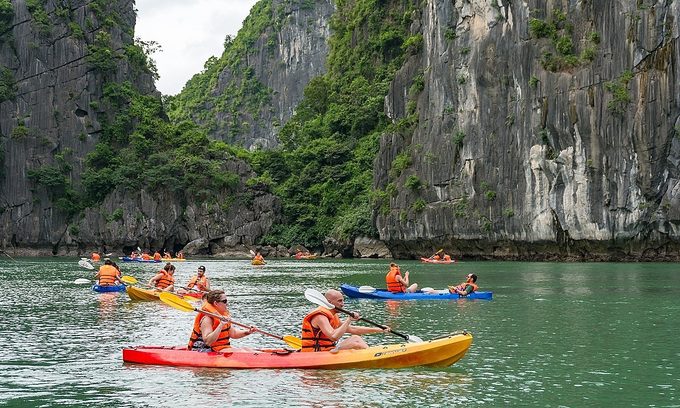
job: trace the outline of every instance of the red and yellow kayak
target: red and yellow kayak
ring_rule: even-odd
[[[123,349],[123,361],[130,363],[173,366],[245,369],[284,368],[325,369],[375,368],[400,368],[416,366],[446,367],[460,360],[471,346],[473,336],[466,332],[419,343],[406,343],[375,346],[362,350],[343,350],[336,353],[326,352],[298,352],[285,349],[269,350],[260,350],[231,348],[224,352],[207,352],[189,351],[184,347],[140,346]]]
[[[131,300],[140,301],[153,301],[160,300],[159,295],[159,291],[152,289],[145,289],[133,286],[127,286],[127,293]],[[199,293],[191,292],[182,296],[185,300],[192,301],[200,298],[203,296]]]

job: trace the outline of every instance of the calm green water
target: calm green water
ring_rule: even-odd
[[[426,339],[464,329],[474,334],[474,343],[465,358],[447,369],[414,368],[397,370],[225,370],[123,365],[121,348],[134,345],[185,345],[194,317],[158,302],[131,302],[126,294],[94,294],[87,285],[73,284],[76,278],[90,278],[92,273],[77,266],[77,259],[0,259],[1,309],[4,313],[0,327],[0,406],[168,406],[209,404],[213,406],[517,406],[573,407],[596,406],[680,407],[680,323],[680,272],[677,264],[595,264],[464,262],[453,265],[424,265],[411,261],[399,262],[421,286],[440,287],[461,281],[468,272],[478,273],[481,290],[494,291],[494,301],[430,301],[414,302],[348,301],[346,307],[376,321],[385,322],[397,330]],[[362,285],[383,286],[388,261],[303,261],[271,260],[268,266],[254,268],[245,259],[178,263],[177,279],[185,283],[199,264],[204,264],[214,285],[233,295],[230,306],[234,318],[272,332],[298,336],[301,318],[314,307],[301,295],[306,287],[322,290],[344,282]],[[123,273],[145,281],[152,276],[157,266],[123,264]],[[254,334],[234,344],[257,347],[281,345],[276,340]],[[365,336],[369,344],[394,342],[400,338],[388,335]]]

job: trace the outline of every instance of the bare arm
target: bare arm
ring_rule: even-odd
[[[355,326],[350,326],[350,327],[347,332],[351,334],[359,335],[377,333],[383,332],[390,331],[390,328],[388,326],[386,329],[382,329],[377,327]]]
[[[320,315],[316,315],[311,321],[312,325],[317,327],[323,332],[325,336],[334,341],[336,341],[342,337],[349,330],[352,319],[349,316],[337,329],[333,329],[327,317]]]
[[[211,346],[219,337],[220,333],[226,322],[220,319],[220,324],[218,324],[214,330],[212,327],[212,317],[204,316],[201,320],[200,324],[203,341],[206,345]]]

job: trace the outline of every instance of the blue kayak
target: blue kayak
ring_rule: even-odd
[[[390,292],[385,289],[377,289],[369,287],[358,287],[346,284],[342,284],[340,288],[345,295],[352,298],[376,299],[389,300],[447,300],[464,298],[469,299],[479,299],[492,300],[492,292],[474,292],[466,296],[461,296],[457,294],[453,294],[448,292],[444,293],[428,293],[419,291],[412,293],[396,293]]]
[[[124,262],[131,262],[150,263],[158,263],[163,262],[160,260],[156,260],[150,259],[146,260],[140,257],[133,258],[129,257],[120,257],[119,259]]]
[[[97,284],[96,284],[92,286],[92,290],[99,293],[112,292],[121,292],[126,290],[126,285],[123,284],[119,285],[107,285],[101,286]]]

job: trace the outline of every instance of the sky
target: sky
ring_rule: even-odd
[[[161,77],[156,83],[157,90],[166,95],[174,95],[180,92],[184,85],[193,75],[202,71],[205,61],[212,56],[218,57],[222,54],[225,35],[235,36],[242,25],[250,10],[257,0],[136,0],[137,18],[135,36],[144,41],[154,41],[161,45],[162,49],[152,55]]]

